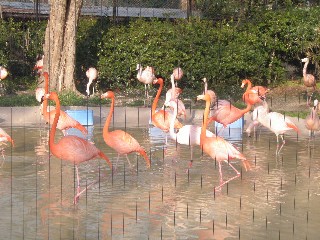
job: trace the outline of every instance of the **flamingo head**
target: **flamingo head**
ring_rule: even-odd
[[[314,107],[315,109],[318,105],[319,102],[316,98],[314,101]]]
[[[183,73],[184,74],[182,69],[179,67],[175,68],[173,71],[173,75],[175,80],[179,80],[183,77]]]
[[[114,98],[114,92],[112,91],[108,91],[106,92],[101,95],[101,99],[108,98]]]
[[[88,79],[89,77],[89,80],[93,80],[96,79],[98,75],[98,71],[95,69],[97,68],[91,67],[86,71],[86,75]]]
[[[309,62],[309,58],[307,57],[300,60],[303,62]]]
[[[211,101],[210,96],[209,94],[205,94],[203,95],[198,95],[197,97],[197,101],[202,100],[207,101]]]
[[[205,83],[208,81],[206,80],[208,79],[204,78],[201,80]]]
[[[247,84],[251,81],[249,79],[245,79],[242,81],[241,88],[244,88],[246,84]]]
[[[43,98],[45,94],[45,89],[43,88],[37,88],[36,91],[36,100],[41,103],[43,102]]]
[[[142,66],[139,62],[136,67],[136,69],[137,71],[141,69],[142,67]]]
[[[34,71],[36,70],[38,74],[40,74],[42,70],[43,66],[43,63],[44,55],[39,55],[36,60],[36,63],[33,69]]]
[[[161,76],[157,76],[159,77],[155,77],[157,78],[153,80],[153,84],[163,84],[163,78]]]
[[[0,67],[0,80],[2,80],[6,78],[8,74],[8,73],[7,69],[1,66]]]

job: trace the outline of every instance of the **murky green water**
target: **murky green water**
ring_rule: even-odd
[[[73,166],[54,157],[49,157],[48,141],[48,126],[41,126],[37,128],[4,128],[15,139],[15,148],[5,147],[5,159],[0,171],[0,234],[2,239],[232,239],[317,239],[320,226],[320,191],[319,187],[320,163],[319,139],[299,138],[293,135],[286,136],[286,143],[280,155],[276,156],[276,139],[274,134],[263,128],[257,131],[257,136],[251,138],[233,130],[224,132],[226,138],[232,141],[252,162],[252,171],[245,172],[238,160],[233,161],[233,165],[242,172],[242,176],[232,181],[219,192],[214,192],[214,187],[219,184],[219,174],[218,167],[210,157],[203,155],[198,147],[194,148],[194,162],[189,172],[190,147],[176,144],[168,138],[168,146],[164,147],[165,139],[164,134],[156,128],[144,126],[125,129],[130,133],[145,147],[151,157],[152,165],[150,169],[146,169],[144,160],[132,153],[129,157],[133,166],[131,169],[124,157],[120,159],[117,170],[114,175],[103,160],[92,160],[79,166],[82,187],[94,181],[99,181],[82,196],[78,204],[74,206],[73,201],[75,189],[75,170]],[[103,142],[101,127],[94,126],[92,141],[115,162],[118,155]],[[223,163],[223,172],[225,178],[234,176],[234,171]]]

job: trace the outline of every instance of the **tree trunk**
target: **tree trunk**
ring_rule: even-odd
[[[49,72],[50,80],[50,91],[57,91],[59,92],[64,89],[74,91],[75,89],[74,77],[75,69],[76,34],[82,4],[82,0],[52,0],[50,3],[50,14],[46,31],[44,50],[44,71]]]

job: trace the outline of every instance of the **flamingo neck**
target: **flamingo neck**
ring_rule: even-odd
[[[176,88],[174,81],[174,78],[172,74],[171,76],[171,82],[172,88],[171,95],[171,99],[174,99],[176,94],[175,92]]]
[[[209,111],[210,107],[210,99],[206,99],[206,105],[203,118],[203,122],[201,130],[200,141],[200,145],[201,149],[204,143],[204,141],[206,137],[206,130],[208,122]]]
[[[208,85],[206,80],[204,83],[204,94],[206,94]]]
[[[55,146],[54,140],[56,132],[57,125],[60,115],[60,102],[57,96],[54,96],[53,100],[55,101],[56,105],[56,110],[54,119],[50,132],[49,141],[49,145],[52,152],[54,155],[56,144]]]
[[[250,90],[252,88],[252,84],[250,80],[246,80],[247,87],[246,91]]]
[[[155,98],[152,105],[152,113],[151,111],[152,117],[155,113],[158,102],[163,86],[163,82],[159,82],[160,87],[159,88],[158,90]]]
[[[309,61],[308,59],[304,64],[303,71],[303,77],[306,77],[307,72],[307,68]]]
[[[174,127],[176,118],[177,116],[177,106],[172,107],[174,108],[173,115],[171,119],[170,124],[169,133],[171,137],[172,138],[176,140],[177,136],[177,135],[174,131]]]
[[[109,133],[108,129],[110,124],[112,115],[114,110],[114,105],[115,99],[114,101],[114,96],[112,96],[111,99],[112,103],[111,101],[111,105],[109,113],[106,119],[106,120],[103,130],[103,136],[106,142],[107,137]]]
[[[249,103],[247,103],[247,105],[245,109],[242,109],[240,110],[242,114],[244,114],[251,110],[252,105]],[[247,97],[245,96],[249,94],[247,94],[246,93],[244,97]]]
[[[42,112],[43,110],[43,116],[46,116],[48,114],[47,109],[48,104],[48,100],[45,98],[43,102],[43,107]],[[45,78],[45,94],[48,94],[49,92],[49,82],[48,75],[45,74],[44,76]]]

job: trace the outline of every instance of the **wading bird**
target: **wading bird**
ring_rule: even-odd
[[[89,80],[87,85],[86,92],[89,97],[90,94],[90,86],[95,79],[96,79],[98,75],[98,70],[97,72],[96,68],[91,67],[86,71],[86,75],[88,79]],[[91,94],[94,94],[94,89],[93,87],[93,93]]]
[[[116,130],[109,132],[109,127],[112,115],[114,111],[115,97],[113,91],[109,91],[101,95],[101,99],[107,98],[111,99],[111,105],[109,113],[106,119],[106,121],[103,130],[103,138],[105,142],[108,146],[112,148],[118,153],[117,164],[119,159],[120,155],[125,155],[128,161],[129,165],[131,165],[130,160],[129,162],[128,154],[135,152],[139,153],[142,157],[143,156],[146,162],[148,168],[149,168],[151,164],[150,160],[145,151],[140,145],[136,139],[134,138],[128,133],[122,130]]]
[[[137,66],[136,70],[138,71],[137,75],[137,79],[142,83],[145,85],[145,98],[148,99],[149,97],[148,89],[149,91],[150,89],[150,84],[152,84],[153,80],[156,78],[154,72],[155,74],[154,68],[149,66],[147,66],[143,71],[143,68],[141,64],[137,64]]]
[[[70,128],[75,128],[79,130],[84,134],[86,135],[88,133],[86,128],[77,121],[71,117],[65,112],[61,110],[59,115],[60,117],[57,126],[57,128],[61,130],[65,136],[67,130]],[[42,113],[44,118],[47,123],[53,124],[54,118],[56,111],[57,110],[51,110],[49,113],[47,109],[48,103],[48,102],[45,98],[42,103]],[[46,72],[44,72],[43,75],[45,79],[45,89],[39,88],[36,89],[36,98],[40,103],[41,101],[41,94],[48,94],[49,92],[49,74]]]
[[[54,115],[54,120],[50,131],[49,140],[49,145],[51,153],[58,158],[63,160],[68,161],[74,164],[76,168],[77,182],[77,193],[74,199],[74,203],[77,203],[79,198],[81,194],[80,187],[80,180],[78,168],[78,164],[96,158],[101,158],[106,160],[111,170],[112,168],[112,164],[107,156],[95,146],[89,142],[79,137],[70,135],[62,137],[57,143],[54,142],[56,130],[58,122],[60,115],[60,102],[58,96],[56,92],[50,92],[52,93],[44,95],[44,99],[50,100],[54,101],[56,105],[56,109]]]
[[[253,121],[259,122],[261,124],[265,127],[267,128],[275,134],[277,138],[277,147],[276,154],[279,154],[281,150],[285,143],[283,136],[284,133],[290,130],[294,130],[298,133],[300,132],[298,128],[289,118],[284,116],[283,114],[275,112],[268,112],[268,106],[266,102],[265,102],[261,105],[255,108],[253,112]],[[282,140],[282,144],[279,148],[279,136],[280,134]]]
[[[320,122],[318,114],[318,105],[319,103],[317,99],[314,100],[314,105],[311,109],[311,111],[309,115],[305,118],[305,125],[308,130],[309,130],[309,134],[310,136],[314,136],[315,131],[318,131],[320,128]]]
[[[250,80],[249,79],[245,79],[242,81],[241,88],[244,88],[246,84],[247,86],[247,88],[244,94],[243,95],[243,101],[247,104],[255,105],[256,104],[261,104],[266,98],[266,94],[269,90],[268,88],[261,86],[256,86],[252,87],[252,84]]]
[[[307,74],[307,67],[309,63],[309,58],[307,57],[305,58],[304,58],[300,61],[304,62],[303,73],[303,81],[305,86],[308,87],[312,87],[314,92],[316,89],[316,83],[315,76],[311,74]],[[309,98],[307,95],[307,105],[309,106],[313,92]]]
[[[208,137],[206,133],[206,130],[208,122],[208,117],[210,109],[211,100],[209,94],[204,94],[206,95],[201,95],[197,96],[197,100],[203,100],[207,103],[204,112],[204,118],[201,131],[200,141],[200,145],[201,149],[213,159],[217,161],[219,165],[220,185],[215,189],[220,190],[222,186],[234,179],[240,177],[240,172],[231,164],[230,160],[237,158],[241,160],[246,170],[250,169],[250,165],[249,162],[244,155],[240,152],[230,143],[222,138],[218,136],[214,136]],[[236,176],[233,177],[224,182],[223,178],[221,164],[224,160],[236,173]]]

